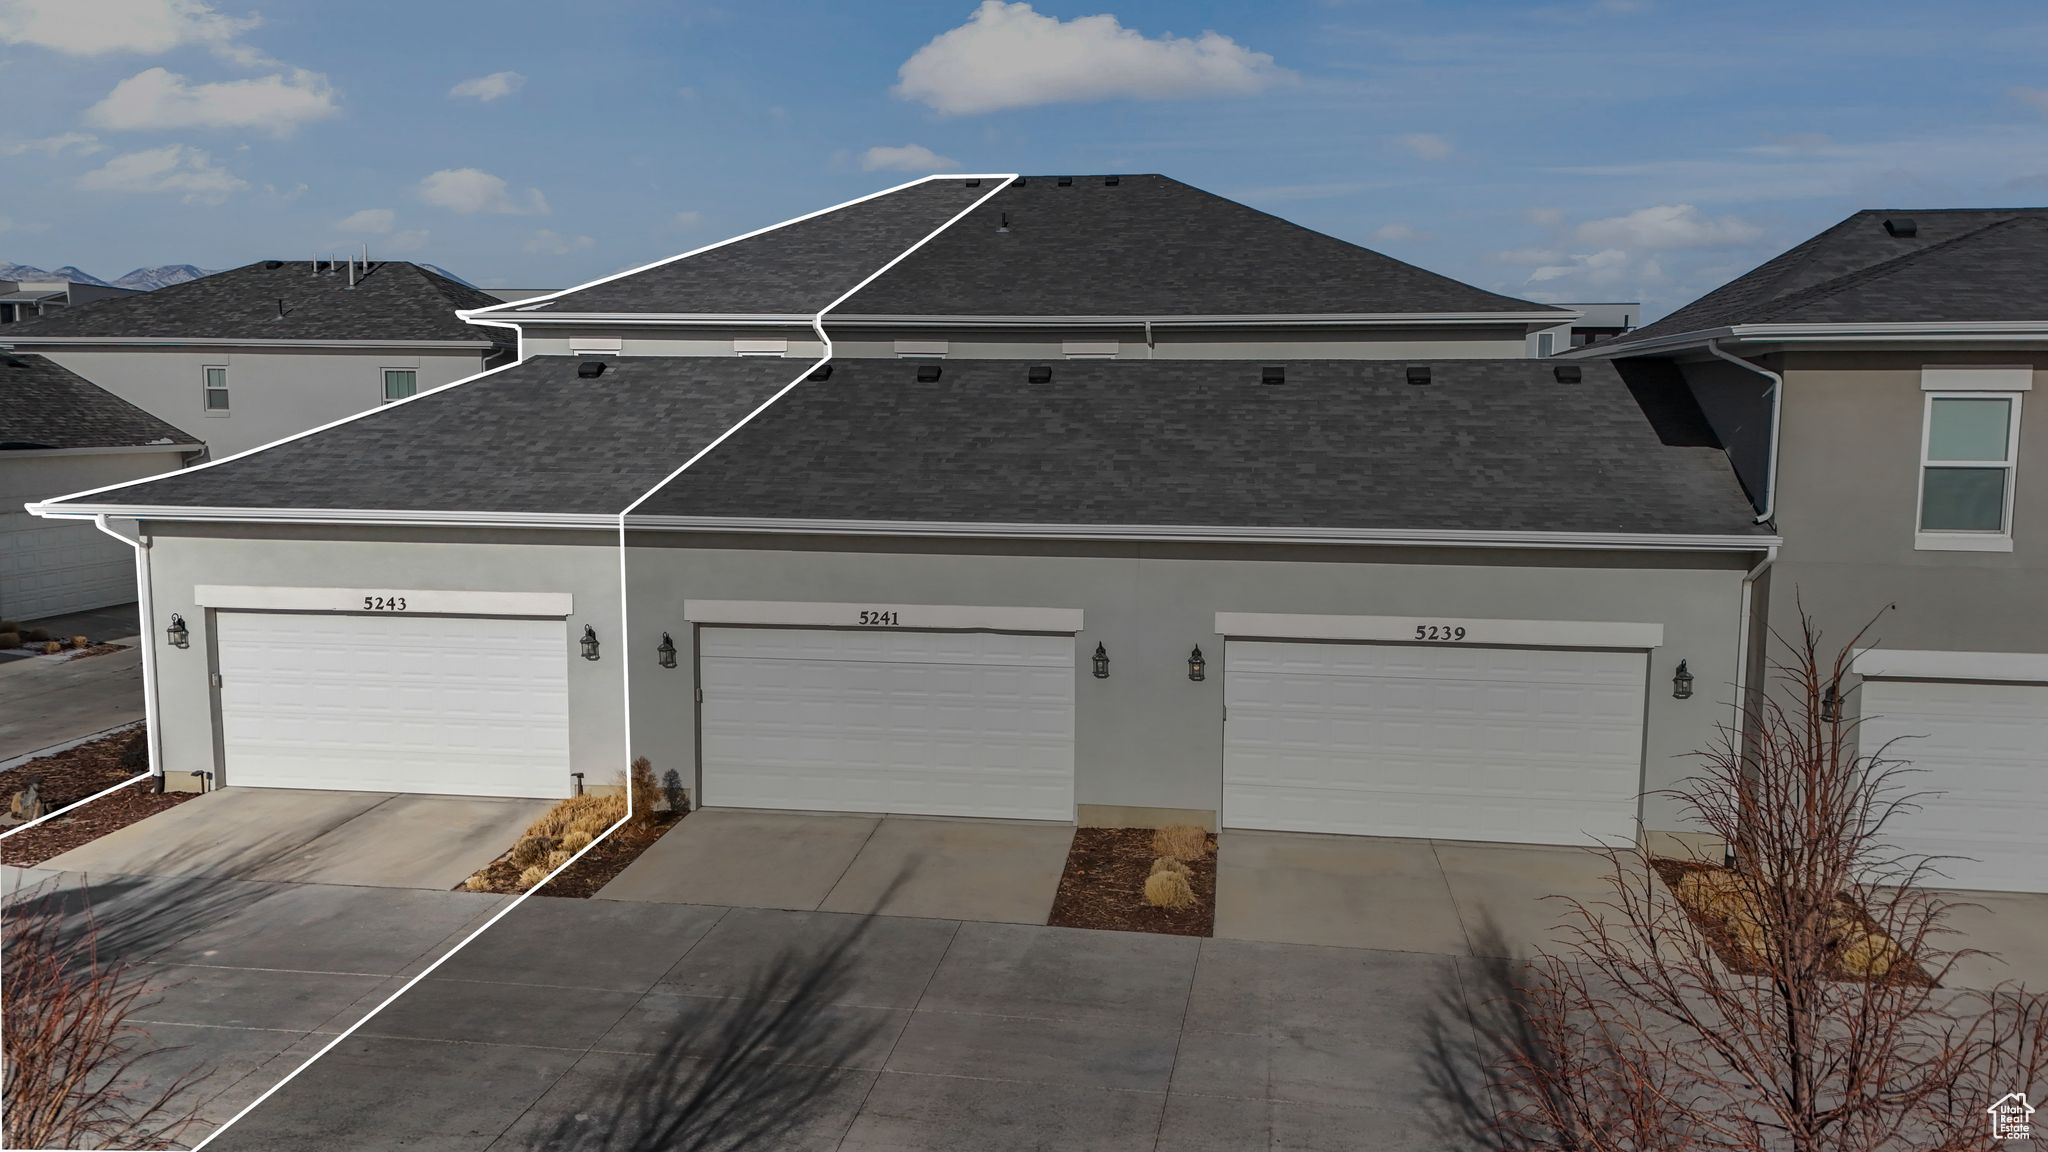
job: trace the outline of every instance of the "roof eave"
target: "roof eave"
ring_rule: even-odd
[[[31,456],[60,456],[122,454],[145,452],[196,452],[204,449],[205,444],[194,441],[179,441],[164,443],[153,442],[137,444],[72,446],[29,448],[1,449],[9,458],[19,458]]]
[[[497,342],[486,339],[460,340],[268,339],[229,337],[121,337],[99,336],[47,336],[0,334],[0,346],[73,347],[81,346],[172,347],[228,346],[369,349],[436,349],[467,350],[498,346]]]
[[[1586,359],[1638,356],[1704,346],[1709,340],[1724,344],[1889,344],[1937,341],[1962,342],[2048,342],[2048,321],[1992,321],[1988,322],[1918,322],[1811,324],[1739,324],[1667,335],[1644,340],[1588,345],[1559,354],[1559,358]]]
[[[1530,312],[1190,315],[1104,315],[1088,316],[831,314],[831,324],[844,327],[1035,327],[1048,328],[1115,327],[1122,328],[1320,326],[1370,327],[1554,325],[1567,323],[1583,315],[1573,310]],[[742,313],[491,313],[487,319],[493,322],[590,325],[809,325],[815,317],[809,314]],[[485,319],[480,313],[458,313],[463,319]]]

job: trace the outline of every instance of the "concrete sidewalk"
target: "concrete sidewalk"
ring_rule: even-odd
[[[125,651],[73,659],[69,653],[0,664],[0,765],[96,733],[143,720],[145,714],[140,650],[132,647]]]

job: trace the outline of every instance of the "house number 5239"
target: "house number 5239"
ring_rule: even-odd
[[[1419,624],[1415,626],[1414,639],[1428,641],[1463,641],[1466,637],[1466,629],[1462,626],[1436,625],[1425,625]]]

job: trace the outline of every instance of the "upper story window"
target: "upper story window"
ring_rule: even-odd
[[[1949,391],[1929,389],[1925,394],[1916,549],[2009,551],[2022,400],[2021,391]]]
[[[210,415],[227,415],[230,409],[230,397],[226,367],[204,367],[203,372],[203,411]]]
[[[382,373],[383,381],[383,399],[387,402],[404,399],[415,395],[417,391],[417,369],[384,369]]]

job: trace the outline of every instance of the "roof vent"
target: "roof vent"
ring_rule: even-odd
[[[972,188],[980,187],[981,180],[977,178],[970,178],[965,180],[965,187]]]
[[[806,377],[811,381],[822,381],[829,380],[833,371],[833,365],[826,363],[819,366]]]
[[[264,268],[268,270],[275,270],[283,267],[283,262],[278,260],[267,260],[263,262]]]
[[[1553,370],[1556,381],[1560,383],[1571,384],[1580,383],[1582,379],[1582,370],[1580,366],[1575,364],[1559,364],[1554,366]]]
[[[606,366],[603,361],[587,360],[578,364],[577,376],[582,379],[593,379],[599,377],[605,370]]]
[[[1424,386],[1431,384],[1432,380],[1432,371],[1429,365],[1411,365],[1406,367],[1406,378],[1409,385]]]
[[[1117,187],[1120,183],[1120,176],[1112,175],[1105,177],[1103,182],[1105,187]]]
[[[1000,212],[1000,220],[998,228],[995,230],[1000,234],[1006,234],[1010,231],[1007,211]]]
[[[1050,382],[1052,378],[1052,368],[1048,365],[1034,365],[1027,368],[1027,382],[1034,384],[1045,384]]]
[[[1898,238],[1911,238],[1917,236],[1917,223],[1912,217],[1896,217],[1886,219],[1882,224],[1889,235]]]
[[[1057,185],[1060,187],[1070,187],[1073,183],[1073,176],[1062,176],[1057,178]]]
[[[916,380],[921,383],[935,382],[940,379],[942,366],[937,364],[919,364],[916,369]]]
[[[24,368],[28,367],[26,362],[4,352],[0,352],[0,366],[11,368]]]
[[[1261,368],[1260,381],[1262,385],[1278,385],[1284,383],[1285,377],[1285,367],[1278,365],[1268,365]]]

